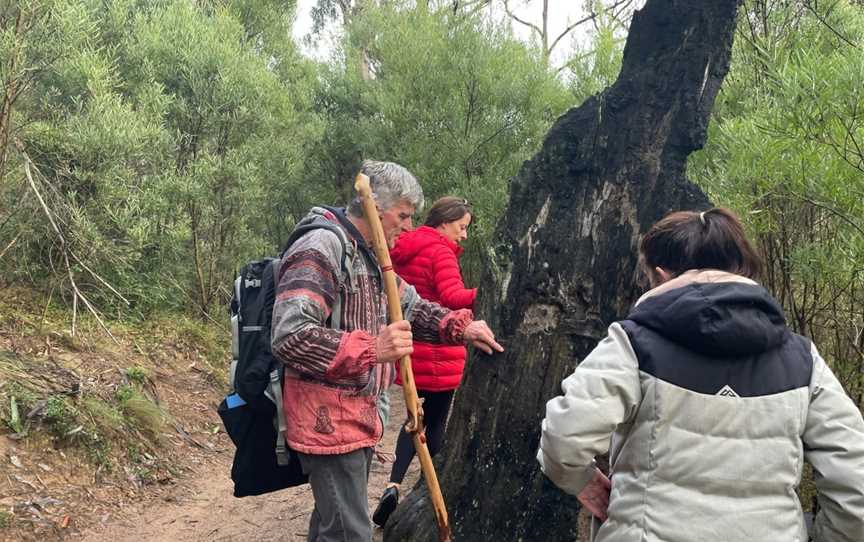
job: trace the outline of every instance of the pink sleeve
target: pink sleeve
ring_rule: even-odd
[[[473,319],[473,314],[471,310],[467,309],[461,309],[452,311],[441,320],[439,327],[440,338],[443,344],[461,344],[464,342],[463,338],[464,332],[468,325],[472,323]]]
[[[344,332],[336,353],[326,370],[325,376],[328,380],[337,382],[367,376],[377,358],[376,345],[376,338],[365,331],[359,330],[350,332]]]

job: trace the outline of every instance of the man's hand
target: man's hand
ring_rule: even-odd
[[[464,342],[472,345],[488,354],[492,354],[493,351],[502,352],[504,351],[503,347],[495,341],[495,335],[488,326],[485,321],[474,321],[466,327],[463,336]]]
[[[406,320],[401,320],[384,327],[376,338],[376,343],[377,363],[391,363],[397,361],[406,355],[410,355],[413,351],[413,339],[410,323]]]
[[[592,479],[578,495],[577,498],[591,513],[601,521],[607,520],[610,493],[611,489],[611,481],[597,468]]]

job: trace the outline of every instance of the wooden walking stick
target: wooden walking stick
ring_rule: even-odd
[[[423,475],[427,485],[438,524],[439,542],[446,542],[450,540],[450,527],[446,508],[430,453],[427,447],[417,392],[412,370],[410,356],[406,355],[399,361],[401,377],[408,417],[405,427],[406,431],[411,433]],[[403,317],[396,279],[392,266],[387,243],[376,205],[372,195],[368,177],[360,172],[355,179],[355,189],[360,197],[365,218],[371,229],[373,246],[382,271],[382,276],[388,303],[388,314],[390,323],[400,321]]]

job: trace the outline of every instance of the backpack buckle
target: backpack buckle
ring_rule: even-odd
[[[261,280],[259,279],[246,279],[244,284],[244,288],[257,288],[261,286]]]
[[[290,464],[290,457],[288,449],[284,442],[280,442],[282,443],[277,444],[276,449],[277,465],[282,466],[286,466]]]

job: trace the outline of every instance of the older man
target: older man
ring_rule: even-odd
[[[285,436],[290,447],[298,453],[304,470],[309,476],[315,502],[310,522],[308,541],[371,541],[372,533],[367,507],[367,483],[373,448],[382,436],[384,416],[377,406],[395,377],[395,362],[412,351],[412,336],[427,342],[473,344],[487,353],[503,350],[484,321],[474,321],[470,310],[451,311],[419,297],[413,287],[398,281],[405,321],[387,324],[386,304],[380,267],[370,246],[372,234],[363,216],[358,198],[345,210],[324,207],[314,208],[301,224],[312,228],[284,253],[274,309],[272,331],[272,350],[286,365],[283,399],[288,429]],[[360,170],[369,177],[387,240],[391,247],[397,235],[412,228],[412,216],[423,204],[423,191],[410,171],[394,163],[366,161]]]

